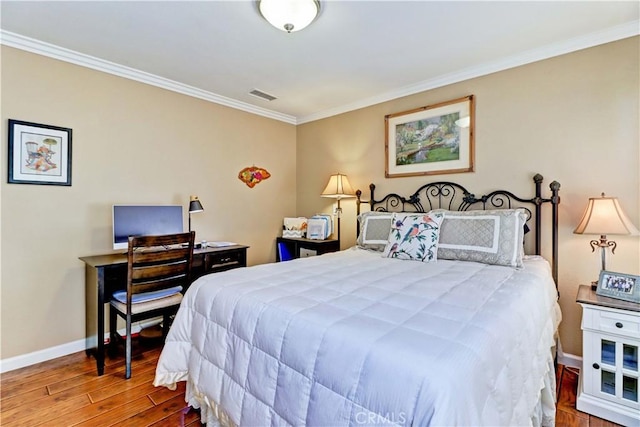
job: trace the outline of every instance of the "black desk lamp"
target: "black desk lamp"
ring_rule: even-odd
[[[204,210],[202,205],[197,196],[190,196],[189,211],[188,210],[189,216],[188,220],[189,228],[189,232],[191,232],[191,214],[194,213],[202,212]]]

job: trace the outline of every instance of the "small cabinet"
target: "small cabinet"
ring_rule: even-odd
[[[321,255],[326,253],[335,252],[340,250],[340,245],[339,240],[332,239],[322,240],[318,240],[302,238],[290,238],[278,237],[276,240],[276,261],[278,262],[303,257],[315,255]]]
[[[599,296],[589,286],[580,286],[577,301],[583,308],[582,326],[583,334],[583,367],[581,371],[577,402],[577,409],[623,425],[640,425],[639,366],[640,332],[640,305]]]

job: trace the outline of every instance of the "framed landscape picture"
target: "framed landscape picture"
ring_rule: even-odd
[[[474,96],[470,96],[385,116],[385,151],[386,163],[385,174],[386,178],[425,175],[470,172],[474,171]]]
[[[640,303],[640,276],[612,272],[603,270],[600,274],[595,294],[612,298],[624,300],[637,303]]]
[[[9,119],[8,124],[8,183],[34,184],[71,186],[71,165],[72,129],[33,123]]]

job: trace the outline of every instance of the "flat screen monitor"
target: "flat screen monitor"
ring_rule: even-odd
[[[128,237],[130,236],[171,234],[183,232],[183,214],[181,205],[113,205],[113,212],[112,216],[113,224],[113,250],[128,249]]]

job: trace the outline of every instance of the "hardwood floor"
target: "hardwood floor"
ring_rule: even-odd
[[[107,359],[104,376],[96,376],[95,360],[81,352],[2,374],[0,394],[0,425],[4,427],[47,426],[55,427],[66,426],[152,426],[156,427],[187,426],[201,426],[198,412],[192,409],[185,414],[187,408],[184,399],[184,383],[180,383],[177,391],[170,391],[163,387],[155,388],[152,383],[160,350],[159,344],[134,343],[134,356],[132,366],[132,379],[124,380],[124,358]],[[556,427],[614,427],[618,425],[575,410],[578,375],[576,370],[560,365],[557,373],[558,391]]]

